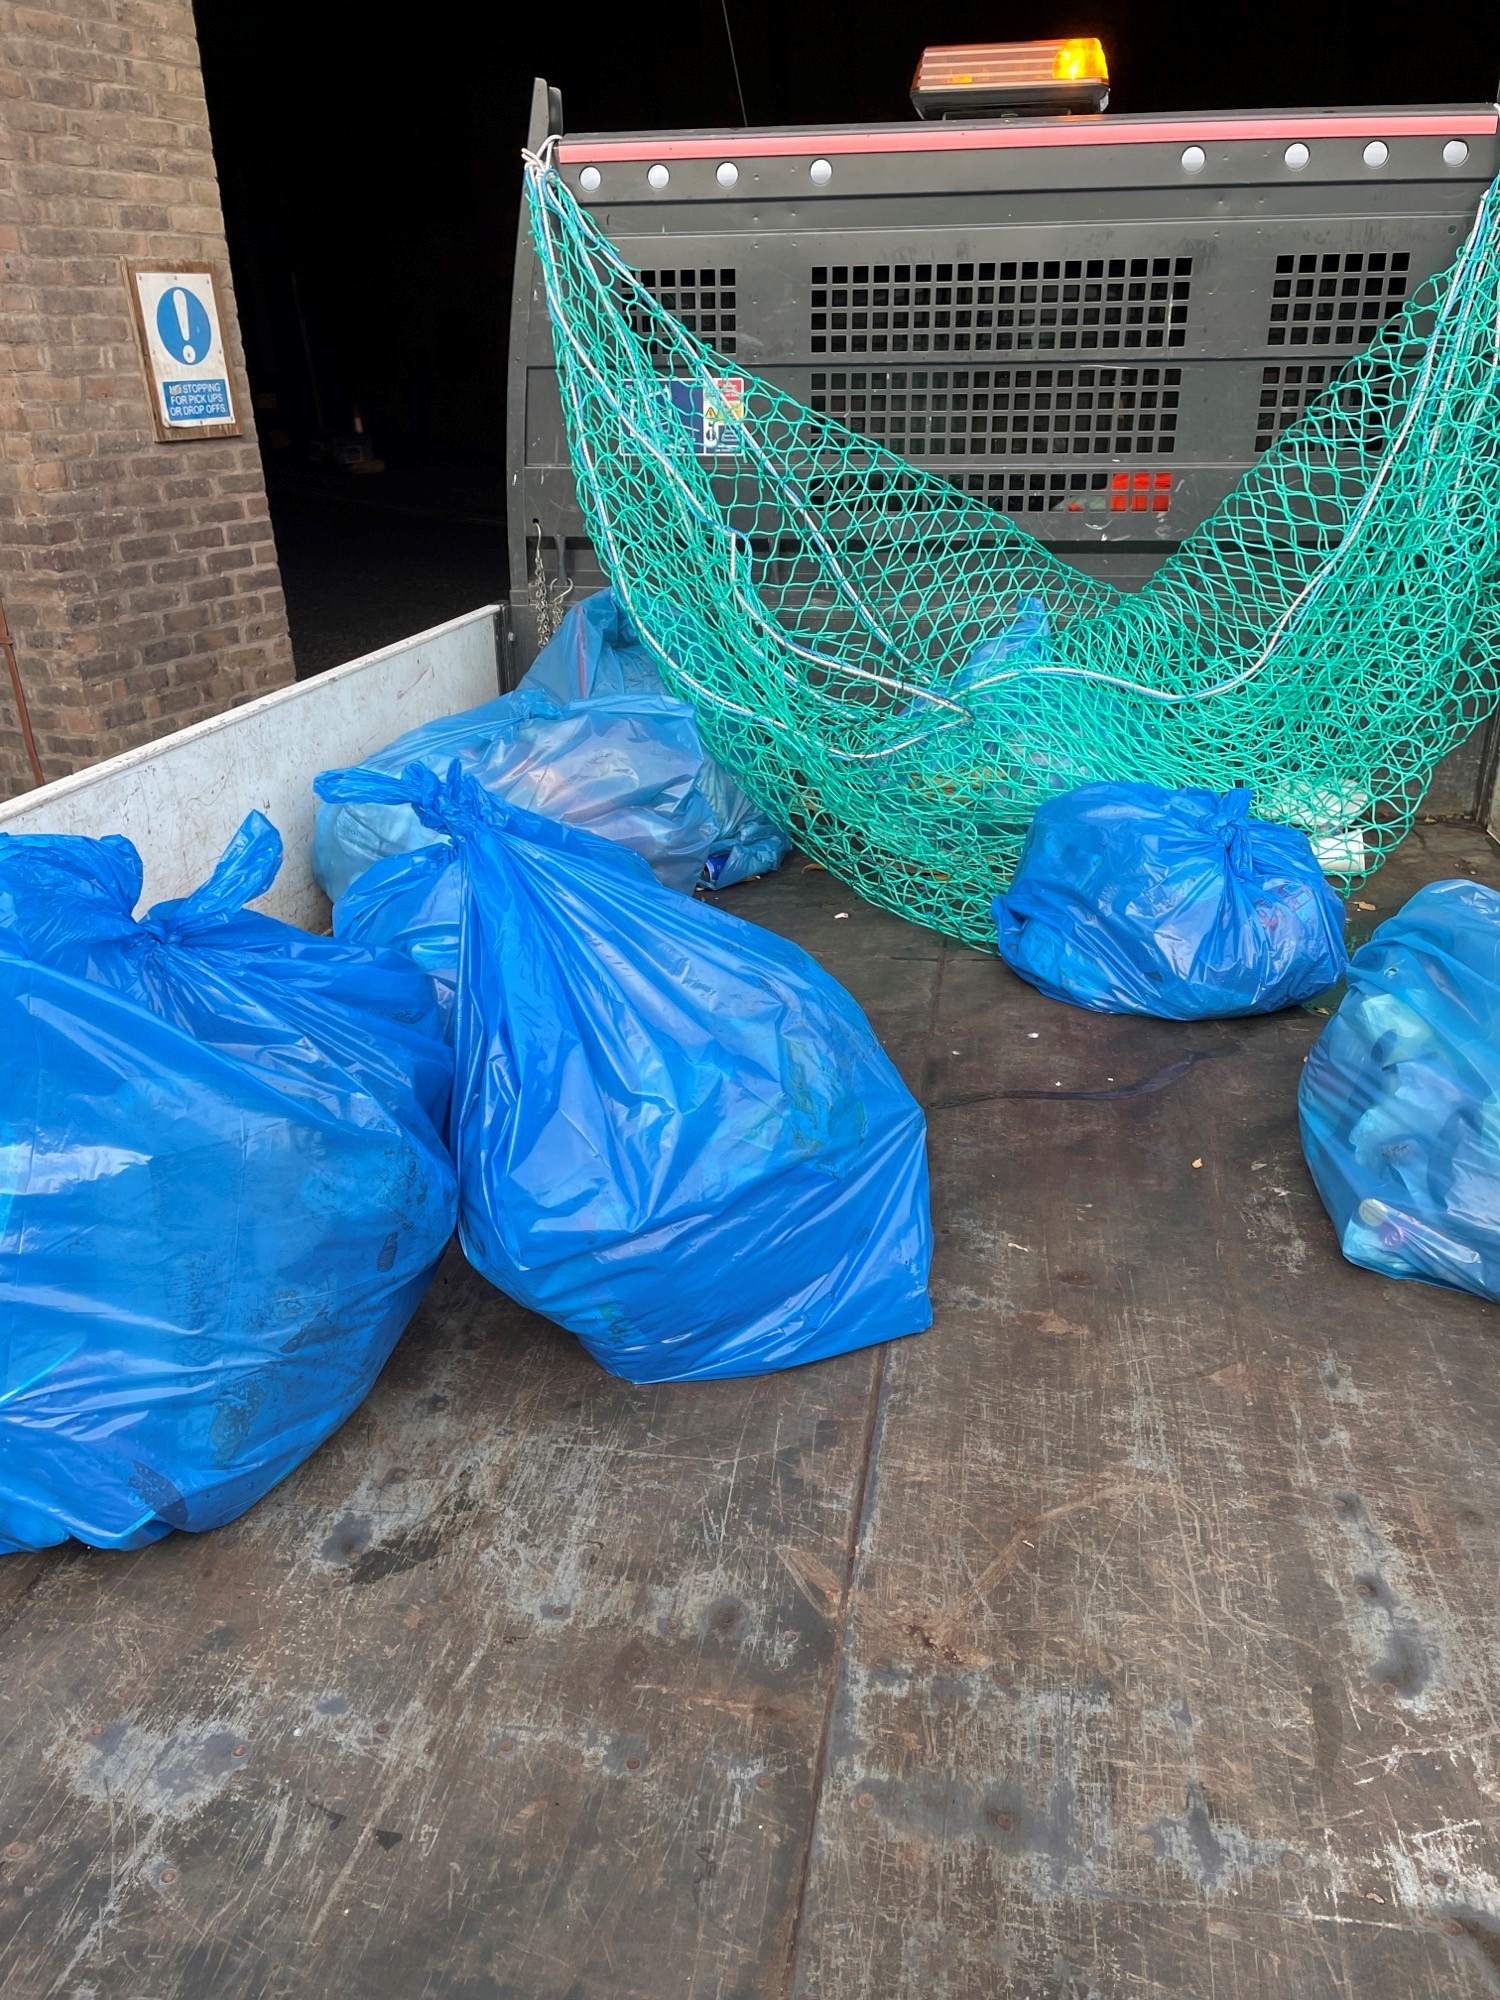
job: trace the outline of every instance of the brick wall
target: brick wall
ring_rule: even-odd
[[[190,0],[0,0],[0,583],[45,776],[52,779],[291,679],[291,651],[238,332]],[[157,442],[125,268],[126,260],[212,263],[244,438]],[[0,798],[29,783],[15,703],[0,671]]]

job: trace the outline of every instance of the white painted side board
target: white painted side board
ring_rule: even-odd
[[[286,856],[276,883],[258,907],[314,931],[328,928],[329,905],[310,874],[310,857],[315,808],[311,782],[320,770],[354,763],[425,720],[476,706],[499,692],[495,605],[490,605],[0,804],[0,833],[125,834],[142,854],[145,878],[144,905],[188,893],[201,883],[247,812],[262,810],[282,834]]]

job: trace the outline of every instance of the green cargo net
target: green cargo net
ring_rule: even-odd
[[[757,379],[695,340],[626,266],[559,179],[548,152],[527,158],[528,193],[579,497],[598,557],[671,686],[694,704],[708,747],[807,851],[876,904],[992,949],[991,897],[1008,882],[1035,808],[1051,794],[1102,778],[1255,789],[1258,814],[1306,829],[1328,874],[1348,887],[1370,872],[1407,832],[1435,765],[1496,700],[1496,574],[1500,564],[1500,292],[1494,188],[1449,272],[1420,289],[1138,592],[1089,577],[981,501]]]

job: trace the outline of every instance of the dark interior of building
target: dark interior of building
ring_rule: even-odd
[[[1333,0],[1219,7],[1159,0],[991,8],[945,0],[927,8],[800,9],[787,0],[673,6],[649,17],[592,4],[553,13],[472,9],[433,32],[275,0],[248,7],[197,0],[202,56],[239,306],[299,664],[304,675],[504,592],[504,368],[522,143],[534,75],[561,87],[569,130],[611,130],[874,121],[912,116],[907,87],[923,44],[1098,33],[1110,55],[1113,112],[1201,108],[1482,101],[1493,97],[1500,72],[1500,16],[1482,0],[1445,7],[1440,32],[1424,33],[1420,12]]]

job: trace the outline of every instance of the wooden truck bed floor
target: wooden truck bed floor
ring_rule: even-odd
[[[996,2000],[1427,2000],[1500,1994],[1500,1311],[1473,1298],[1382,1280],[1344,1264],[1300,1158],[1294,1092],[1316,1015],[1186,1026],[1094,1016],[1047,1002],[990,960],[876,912],[797,860],[728,904],[809,946],[857,995],[929,1111],[937,1249],[930,1334],[760,1381],[638,1389],[610,1379],[565,1335],[507,1303],[452,1254],[372,1398],[312,1462],[234,1527],[120,1556],[74,1549],[0,1561],[0,1996],[12,2000]],[[1362,895],[1364,931],[1424,881],[1464,873],[1500,884],[1500,855],[1471,825],[1425,825]]]

